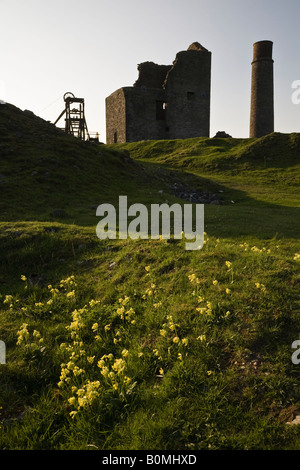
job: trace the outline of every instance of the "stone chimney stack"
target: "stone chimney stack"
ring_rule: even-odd
[[[274,94],[273,61],[272,57],[273,41],[260,41],[253,44],[253,50],[252,74],[251,83],[251,101],[250,124],[250,138],[260,137],[274,132]]]

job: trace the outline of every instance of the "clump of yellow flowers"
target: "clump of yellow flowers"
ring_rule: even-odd
[[[57,382],[62,395],[65,399],[71,417],[75,418],[78,414],[90,408],[108,394],[123,401],[136,385],[131,366],[136,359],[142,369],[144,360],[149,360],[154,373],[159,371],[160,378],[164,378],[170,366],[174,363],[179,367],[183,367],[193,341],[200,347],[205,347],[209,342],[209,330],[206,323],[216,318],[218,301],[214,296],[213,301],[206,298],[206,293],[200,292],[206,283],[216,296],[222,296],[222,321],[233,315],[227,307],[233,297],[232,289],[223,284],[221,275],[218,279],[211,278],[207,283],[203,276],[199,277],[196,273],[188,274],[188,280],[194,290],[193,294],[196,298],[195,314],[197,326],[196,334],[185,329],[182,319],[177,320],[175,312],[164,312],[165,303],[159,296],[160,288],[156,284],[150,266],[146,266],[144,273],[148,283],[141,293],[142,305],[135,303],[134,298],[127,295],[117,296],[115,301],[108,306],[103,306],[102,301],[91,299],[85,306],[79,305],[79,297],[76,293],[77,284],[73,275],[59,281],[58,287],[48,286],[48,294],[51,298],[41,301],[37,298],[30,307],[32,312],[39,315],[53,310],[58,305],[63,305],[69,313],[69,324],[65,327],[66,339],[60,346],[61,362]],[[149,341],[142,341],[135,351],[130,350],[128,340],[132,331],[137,330],[140,312],[144,308],[151,309],[157,317],[162,318],[157,323],[158,329],[153,332]],[[45,341],[40,332],[30,327],[28,323],[22,323],[17,334],[17,346],[33,344],[37,347]],[[8,294],[2,302],[11,308],[15,308],[18,302]],[[233,266],[231,261],[225,261],[225,267],[233,285]],[[255,287],[263,292],[267,291],[263,284],[256,282]],[[21,275],[22,281],[27,282],[26,276]],[[213,371],[206,371],[209,376]],[[242,248],[248,248],[245,243]],[[297,253],[294,259],[298,261]]]

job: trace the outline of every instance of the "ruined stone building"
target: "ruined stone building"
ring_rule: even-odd
[[[209,137],[210,123],[211,58],[211,53],[195,41],[187,50],[177,53],[176,58],[172,65],[158,65],[152,62],[145,62],[138,65],[139,77],[132,87],[124,87],[119,89],[106,98],[106,144],[122,142],[199,137]]]

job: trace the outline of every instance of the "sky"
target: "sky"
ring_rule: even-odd
[[[0,99],[14,105],[23,110],[28,109],[44,119],[54,122],[64,108],[63,94],[70,91],[77,97],[84,98],[87,125],[90,132],[99,132],[101,141],[106,142],[105,98],[122,86],[132,86],[138,77],[137,65],[142,62],[151,61],[159,64],[172,65],[178,51],[186,50],[190,44],[197,41],[212,52],[211,105],[210,136],[221,130],[237,138],[249,137],[251,77],[251,63],[253,55],[253,43],[262,40],[273,40],[274,80],[275,132],[300,132],[300,104],[292,103],[293,82],[300,79],[300,0],[81,0],[0,0]],[[63,119],[56,125],[64,127]]]

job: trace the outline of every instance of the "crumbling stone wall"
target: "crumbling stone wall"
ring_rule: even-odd
[[[187,51],[178,52],[173,65],[158,65],[151,62],[145,62],[138,65],[139,76],[133,87],[121,88],[106,98],[106,113],[107,143],[180,138],[209,136],[210,108],[211,58],[211,53],[198,43],[193,43]]]
[[[145,62],[138,65],[139,76],[136,82],[134,83],[134,87],[141,87],[145,86],[151,88],[162,88],[164,84],[167,74],[172,66],[164,65],[158,65],[152,62]]]
[[[109,96],[106,100],[106,139],[107,143],[126,142],[126,108],[125,93],[125,89],[119,89]]]
[[[176,57],[173,66],[168,73],[165,85],[168,116],[167,117],[167,122],[169,129],[169,138],[209,137],[210,113],[210,94],[211,72],[211,53],[195,42],[187,51],[179,52]]]

